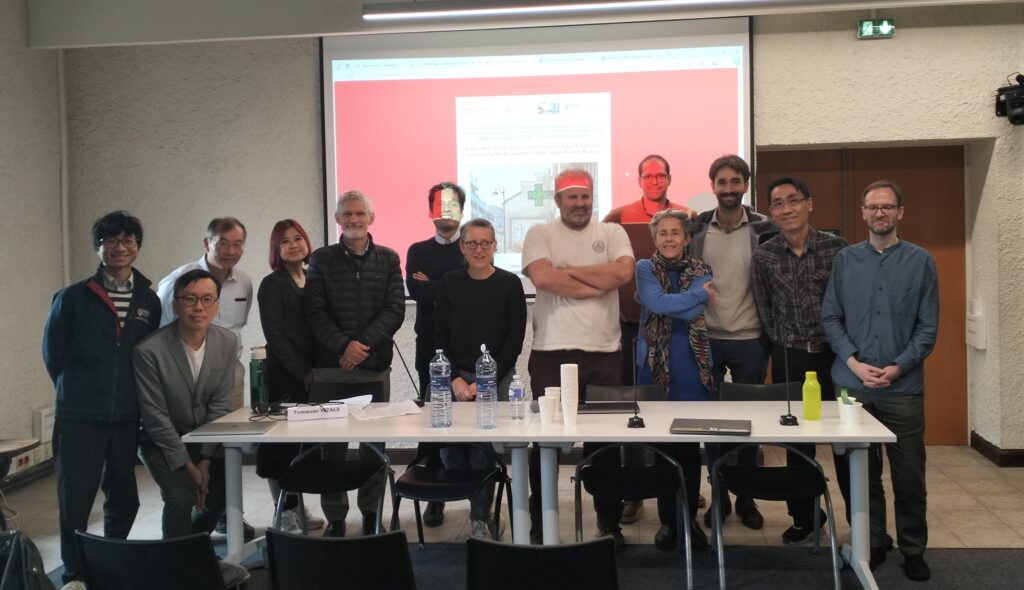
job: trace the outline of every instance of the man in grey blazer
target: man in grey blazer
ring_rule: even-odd
[[[185,272],[174,281],[173,306],[178,319],[156,331],[134,350],[134,366],[143,431],[140,437],[140,457],[160,489],[164,503],[162,523],[163,537],[170,538],[213,530],[225,506],[223,458],[218,458],[219,444],[183,444],[181,436],[232,411],[238,341],[234,332],[211,324],[219,309],[220,283],[208,271],[197,269]]]

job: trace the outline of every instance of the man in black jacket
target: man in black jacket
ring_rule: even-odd
[[[94,276],[69,286],[55,294],[45,328],[42,346],[43,359],[56,389],[56,418],[53,437],[53,447],[58,491],[59,519],[64,583],[79,581],[83,576],[82,560],[73,541],[75,529],[87,530],[89,517],[98,488],[104,490],[104,535],[116,538],[127,538],[139,507],[135,470],[139,423],[139,414],[131,355],[136,344],[160,326],[161,306],[149,280],[132,267],[141,247],[143,231],[138,219],[121,210],[97,219],[92,228],[93,246],[102,262]]]
[[[387,375],[393,356],[393,336],[404,321],[405,307],[401,269],[397,253],[389,248],[374,244],[368,230],[374,219],[371,201],[359,191],[349,191],[339,196],[335,218],[342,230],[341,242],[315,250],[310,259],[304,301],[307,317],[316,342],[315,367],[341,369],[344,373],[372,378],[380,375],[383,382],[381,394],[375,401],[387,401],[390,396]],[[376,477],[359,488],[358,503],[363,516],[363,533],[371,533],[377,518],[376,501],[384,486],[384,478]],[[325,536],[343,536],[348,507],[347,493],[321,495],[322,507],[330,523]]]

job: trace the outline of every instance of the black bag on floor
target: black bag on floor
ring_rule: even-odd
[[[42,559],[37,548],[28,536],[20,531],[2,531],[0,535],[0,571],[2,575],[0,579],[0,590],[55,590],[54,586],[46,575]]]

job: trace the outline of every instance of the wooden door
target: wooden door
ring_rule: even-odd
[[[758,151],[757,158],[755,200],[760,211],[766,211],[767,200],[766,187],[772,180],[781,176],[796,176],[808,183],[814,199],[812,224],[819,229],[838,229],[851,244],[867,239],[868,230],[861,216],[861,195],[863,188],[875,180],[888,179],[898,184],[904,191],[905,215],[898,228],[900,237],[926,248],[935,259],[939,277],[940,303],[940,323],[935,349],[925,364],[926,444],[968,444],[965,326],[966,300],[963,146],[930,146],[923,147],[774,151]]]

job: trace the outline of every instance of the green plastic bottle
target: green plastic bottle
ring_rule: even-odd
[[[821,419],[821,388],[815,371],[808,371],[805,376],[805,380],[802,388],[803,406],[803,419],[810,420],[816,421]]]

